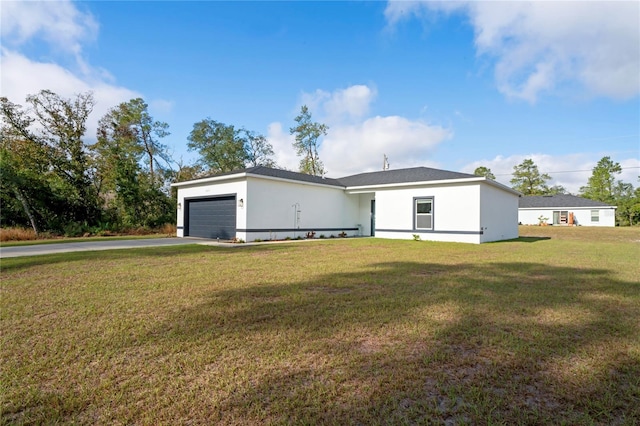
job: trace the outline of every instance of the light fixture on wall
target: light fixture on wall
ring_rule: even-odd
[[[180,210],[181,210],[182,206],[181,203],[178,203],[177,205],[177,209]]]
[[[239,199],[238,204],[239,207],[242,208],[244,207],[244,201],[241,197],[241,199]]]

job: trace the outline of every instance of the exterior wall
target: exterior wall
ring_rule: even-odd
[[[358,222],[361,226],[361,236],[371,236],[371,201],[375,199],[375,193],[367,193],[351,195],[353,197],[358,197],[358,202],[359,206],[358,211]]]
[[[315,231],[318,238],[321,234],[326,236],[337,235],[343,231],[352,236],[358,234],[359,197],[346,194],[343,188],[308,184],[278,180],[247,177],[248,190],[244,205],[239,211],[243,211],[246,216],[246,225],[238,227],[237,237],[249,242],[258,239],[277,239],[303,237],[310,231]],[[299,209],[299,215],[295,214]]]
[[[343,231],[351,236],[360,235],[371,236],[371,201],[376,200],[375,236],[384,238],[413,239],[414,233],[424,240],[476,243],[506,239],[517,238],[517,196],[493,187],[483,182],[440,184],[436,186],[410,186],[398,188],[379,188],[374,192],[346,193],[344,188],[249,176],[243,176],[236,179],[201,183],[178,187],[177,236],[184,237],[186,203],[189,199],[231,195],[236,195],[236,237],[247,241],[304,237],[310,231],[316,231],[315,237],[337,235]],[[415,230],[415,197],[433,197],[433,230]],[[606,215],[600,214],[601,222],[605,223]]]
[[[578,226],[594,226],[615,227],[615,208],[611,207],[598,207],[594,208],[582,207],[578,208],[560,207],[554,208],[523,208],[518,210],[518,222],[524,225],[538,225],[540,216],[548,218],[547,223],[553,224],[553,211],[567,211],[573,214]],[[599,221],[595,222],[591,222],[591,210],[599,210]]]
[[[413,187],[390,189],[384,189],[376,191],[376,237],[403,239],[413,239],[413,235],[417,234],[423,240],[476,243],[481,243],[480,202],[480,183],[466,184],[448,184],[431,187]],[[433,231],[415,230],[414,225],[414,197],[433,197]]]
[[[518,195],[501,190],[489,184],[483,184],[480,188],[480,227],[483,232],[480,238],[480,242],[488,242],[519,238],[518,226],[518,207],[519,199]]]
[[[185,200],[196,198],[214,197],[218,195],[225,195],[236,194],[236,200],[247,200],[247,185],[245,180],[241,179],[218,183],[210,183],[189,185],[189,186],[178,187],[177,200],[179,208],[177,210],[177,237],[184,237],[184,229],[186,206]],[[244,228],[246,225],[246,209],[237,208],[236,228]]]
[[[526,225],[538,225],[539,223],[538,217],[542,216],[549,218],[549,221],[552,220],[552,214],[550,217],[549,214],[551,212],[541,209],[518,209],[518,220],[519,224]]]

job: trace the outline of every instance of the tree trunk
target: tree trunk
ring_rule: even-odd
[[[29,219],[32,227],[35,233],[36,237],[38,236],[38,230],[33,216],[30,211],[28,203],[26,199],[19,190],[20,189],[14,188],[14,193],[16,197],[21,203],[25,212]]]

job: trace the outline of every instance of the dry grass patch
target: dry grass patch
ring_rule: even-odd
[[[640,226],[610,228],[612,227],[582,227],[554,226],[519,226],[519,233],[520,237],[529,237],[550,238],[574,241],[597,242],[633,242],[640,243]]]
[[[0,355],[2,359],[2,419],[4,423],[217,424],[634,424],[640,422],[640,403],[640,272],[637,266],[637,244],[612,234],[600,242],[555,234],[546,239],[528,239],[478,246],[474,245],[366,239],[329,240],[310,244],[271,245],[223,249],[213,247],[183,246],[19,258],[2,260]]]
[[[130,229],[120,232],[103,231],[91,236],[75,237],[66,237],[46,232],[41,232],[36,236],[35,232],[31,229],[19,228],[0,228],[0,241],[3,247],[27,245],[57,244],[62,243],[100,241],[138,239],[175,237],[176,233],[176,226],[168,224],[154,230],[143,228]]]
[[[0,242],[15,241],[22,241],[35,240],[38,238],[36,234],[33,229],[21,228],[0,228]]]

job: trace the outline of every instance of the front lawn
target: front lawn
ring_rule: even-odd
[[[2,259],[1,267],[0,320],[2,423],[169,424],[634,424],[640,422],[640,228],[611,228],[594,233],[588,228],[522,227],[520,240],[480,245],[365,239],[347,239],[225,248],[194,245]]]

